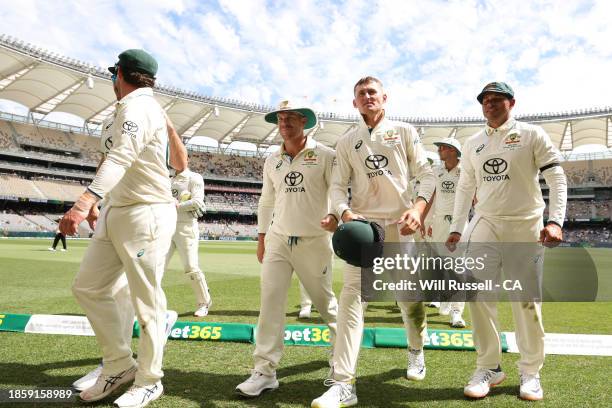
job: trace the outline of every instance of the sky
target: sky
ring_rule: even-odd
[[[279,1],[241,0],[200,1],[182,0],[135,1],[65,1],[0,0],[0,31],[54,52],[105,67],[114,63],[118,53],[127,48],[143,48],[152,53],[159,62],[158,83],[210,95],[275,106],[282,99],[292,99],[321,111],[356,114],[352,106],[352,86],[361,76],[372,75],[382,79],[388,98],[387,110],[391,115],[436,117],[481,116],[480,106],[475,98],[485,84],[492,81],[505,81],[514,88],[517,101],[514,113],[546,113],[610,105],[612,62],[612,1],[435,1],[313,1],[301,0]]]

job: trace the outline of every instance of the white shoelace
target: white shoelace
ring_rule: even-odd
[[[339,382],[335,380],[331,379],[324,380],[324,385],[331,388],[324,394],[328,394],[336,396],[341,400],[345,399],[351,395],[350,385],[345,383]]]
[[[409,365],[412,367],[422,367],[423,365],[421,360],[420,362],[420,355],[421,357],[423,351],[422,350],[418,350],[410,349],[409,352]]]
[[[488,383],[489,381],[495,373],[494,371],[487,369],[478,369],[474,375],[473,376],[472,381],[470,381],[470,384],[473,384]]]

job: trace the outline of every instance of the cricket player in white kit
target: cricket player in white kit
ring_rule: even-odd
[[[176,201],[177,215],[177,224],[167,260],[169,262],[175,250],[178,252],[187,278],[195,294],[197,306],[193,316],[202,317],[207,316],[212,302],[207,283],[204,275],[199,266],[199,228],[197,219],[205,213],[204,198],[204,184],[203,177],[189,169],[185,169],[174,176],[171,184],[172,194]]]
[[[502,82],[494,82],[486,85],[478,96],[487,124],[482,130],[467,140],[463,148],[462,169],[457,189],[450,235],[447,241],[449,248],[458,242],[530,242],[553,246],[562,241],[561,227],[564,221],[567,195],[566,179],[560,163],[560,154],[542,128],[515,120],[510,114],[515,102],[513,88]],[[481,398],[487,395],[491,387],[506,379],[500,365],[502,357],[495,302],[470,302],[470,306],[477,357],[477,368],[464,390],[465,395],[472,398]],[[515,326],[516,340],[521,355],[518,365],[521,380],[519,395],[522,399],[541,400],[543,396],[539,373],[544,361],[544,332],[540,302],[511,302]],[[538,180],[541,172],[550,189],[548,223],[543,225],[543,211],[545,206]],[[516,254],[488,253],[488,262],[495,259],[497,268],[516,263]],[[535,277],[544,259],[538,255],[521,268]],[[463,234],[474,192],[477,198],[474,217]]]
[[[124,272],[116,281],[111,291],[121,315],[123,329],[120,333],[128,344],[132,339],[135,314],[126,276]],[[187,166],[187,152],[168,117],[166,117],[168,134],[170,143],[170,165],[181,170]],[[101,134],[98,149],[102,156],[98,166],[98,170],[105,160],[112,146],[112,125],[115,119],[116,112],[104,120],[101,127]],[[103,362],[94,369],[71,384],[79,392],[93,386],[102,372]],[[170,335],[171,330],[178,318],[177,311],[167,310],[166,317],[166,338]],[[98,205],[93,205],[87,219],[94,233],[99,215]],[[115,80],[112,86],[119,101],[119,91]],[[102,202],[98,204],[103,207],[106,203]]]
[[[258,208],[258,240],[257,257],[262,264],[261,277],[261,303],[255,341],[254,366],[251,377],[236,387],[236,392],[242,396],[256,397],[266,390],[278,388],[276,373],[283,351],[286,303],[292,275],[295,271],[330,330],[332,350],[336,329],[337,301],[331,287],[332,257],[331,232],[337,228],[337,216],[332,213],[329,192],[331,181],[332,169],[335,164],[335,155],[333,150],[305,136],[304,130],[314,127],[317,121],[315,113],[309,108],[295,106],[288,101],[282,101],[278,110],[266,114],[265,121],[277,124],[283,140],[281,148],[266,159],[263,171],[263,186]]]
[[[436,143],[442,164],[434,168],[434,174],[436,178],[436,189],[427,209],[433,205],[433,211],[428,211],[428,215],[433,213],[432,224],[428,228],[427,235],[431,237],[434,247],[438,255],[451,255],[444,245],[448,236],[452,219],[456,188],[458,184],[461,168],[460,158],[461,154],[461,146],[458,140],[451,138],[446,138]],[[441,302],[439,311],[441,315],[450,315],[451,327],[462,328],[466,325],[462,315],[464,308],[465,302]]]
[[[101,212],[95,234],[86,252],[73,286],[73,293],[85,311],[102,350],[104,364],[102,373],[94,385],[80,394],[81,399],[88,402],[97,401],[107,397],[123,384],[134,380],[133,386],[114,402],[119,407],[142,407],[161,396],[163,389],[160,379],[164,375],[161,369],[165,336],[166,300],[161,284],[166,257],[176,222],[176,211],[171,193],[168,170],[169,160],[168,154],[169,144],[164,111],[155,100],[152,90],[157,70],[157,61],[143,50],[132,49],[122,52],[115,66],[109,68],[118,87],[121,98],[117,105],[115,121],[111,127],[113,146],[91,184],[60,222],[60,229],[69,234],[75,233],[79,223],[88,216],[92,207],[100,200],[106,198],[106,204]],[[123,318],[112,293],[113,286],[124,272],[127,276],[133,303],[141,329],[138,362],[134,360],[130,346],[121,335]]]
[[[420,222],[426,203],[431,197],[435,183],[434,176],[415,128],[406,123],[391,121],[385,118],[384,104],[387,98],[379,79],[372,77],[366,77],[359,80],[354,88],[354,107],[358,109],[361,117],[358,126],[339,140],[336,151],[338,164],[334,172],[331,194],[333,207],[345,223],[359,218],[375,222],[385,228],[385,242],[414,242],[413,234],[421,228]],[[317,408],[333,408],[357,405],[357,399],[355,382],[357,363],[363,333],[364,321],[361,300],[361,268],[346,264],[344,268],[343,283],[338,315],[338,330],[333,360],[333,373],[325,383],[331,388],[310,405]],[[422,302],[398,302],[409,342],[407,378],[419,381],[425,377],[425,365],[423,348],[426,325],[424,306]],[[414,176],[421,184],[416,202],[412,202],[408,181]],[[351,188],[351,206],[348,205],[349,179]]]

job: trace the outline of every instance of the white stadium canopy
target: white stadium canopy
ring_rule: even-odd
[[[64,112],[83,118],[85,122],[84,131],[92,133],[112,110],[115,99],[108,70],[84,62],[58,55],[6,35],[0,35],[0,98],[17,102],[27,107],[31,112],[44,115],[54,112]],[[204,136],[215,140],[222,146],[236,141],[253,143],[261,151],[281,141],[276,127],[264,121],[264,116],[272,107],[221,98],[208,97],[195,92],[162,86],[157,86],[154,91],[159,102],[164,107],[179,133],[186,141],[195,136]],[[606,107],[569,112],[522,115],[516,118],[544,127],[561,151],[569,152],[577,147],[588,144],[596,144],[612,148],[612,107]],[[395,117],[394,119],[410,122],[419,130],[426,149],[435,152],[433,143],[449,136],[455,137],[461,142],[481,128],[484,123],[482,118],[457,117],[431,118],[407,117]],[[311,136],[329,146],[334,146],[339,138],[356,125],[357,117],[318,112],[319,124],[309,132]]]

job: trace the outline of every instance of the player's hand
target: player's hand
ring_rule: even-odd
[[[561,243],[563,239],[561,227],[556,224],[552,223],[548,223],[540,232],[540,237],[538,242],[542,243],[545,247],[551,248],[555,247]]]
[[[59,228],[60,232],[67,236],[70,235],[74,235],[78,232],[78,227],[83,220],[85,220],[88,215],[89,211],[86,212],[73,206],[69,211],[65,213],[59,224]]]
[[[79,224],[88,217],[91,209],[97,203],[98,199],[97,197],[88,191],[87,191],[82,194],[69,211],[65,213],[59,224],[60,231],[65,235],[73,235],[77,232]]]
[[[432,237],[433,232],[432,227],[433,226],[429,226],[427,231],[427,235],[430,237]]]
[[[98,205],[94,205],[90,210],[86,218],[88,224],[92,230],[96,230],[95,229],[97,222],[98,217],[99,219],[99,214],[100,212],[97,206]]]
[[[321,227],[325,230],[334,233],[337,228],[338,224],[337,220],[333,215],[329,214],[323,218],[320,222]]]
[[[265,238],[265,234],[261,234],[258,234],[257,257],[259,264],[263,263],[263,260],[265,252],[265,244],[264,240]]]
[[[421,216],[420,212],[415,208],[405,211],[397,222],[397,224],[403,224],[400,229],[400,235],[410,235],[414,233],[421,228],[421,221],[420,223]]]
[[[346,223],[355,220],[366,220],[365,217],[360,214],[347,209],[343,213],[341,217],[343,222]]]
[[[447,239],[445,245],[450,252],[454,252],[456,249],[456,244],[460,241],[461,237],[461,234],[457,232],[452,232]]]

